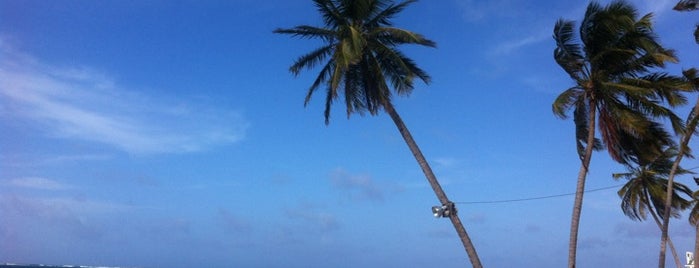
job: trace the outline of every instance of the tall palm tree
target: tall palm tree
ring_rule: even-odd
[[[678,167],[684,155],[684,151],[690,150],[687,146],[692,135],[694,134],[697,123],[699,119],[699,98],[687,120],[687,130],[682,136],[680,147],[680,153],[675,160],[674,167]],[[659,259],[659,267],[663,268],[666,254],[666,241],[669,241],[668,233],[669,231],[669,219],[663,219],[661,234],[661,243]],[[693,11],[699,9],[699,0],[680,0],[673,9],[679,11]],[[696,221],[698,217],[695,211],[698,209],[696,203],[690,214],[690,222],[697,227],[697,229],[694,253],[696,259],[699,255],[699,226]],[[699,89],[699,78],[698,80],[695,68],[684,72],[685,77],[688,78],[695,89]],[[695,26],[694,39],[697,44],[699,44],[699,24]],[[674,170],[670,174],[668,182],[668,187],[672,186],[674,182]],[[666,208],[671,206],[672,202],[672,197],[667,195],[665,203]],[[697,199],[695,195],[695,203]]]
[[[665,266],[666,246],[668,240],[670,207],[671,209],[673,196],[670,195],[670,191],[673,187],[675,175],[682,171],[679,166],[684,156],[691,156],[691,151],[688,145],[691,138],[694,134],[698,123],[699,123],[699,98],[698,98],[686,121],[686,127],[681,133],[681,139],[678,153],[668,176],[665,199],[663,221],[661,229],[661,243],[659,257],[659,267],[662,268]],[[699,71],[693,68],[688,70],[683,71],[683,75],[686,80],[686,86],[687,86],[694,90],[699,90]]]
[[[694,257],[695,261],[694,262],[695,266],[697,262],[696,260],[699,256],[699,255],[696,254],[699,253],[699,189],[692,194],[693,202],[693,206],[691,211],[689,215],[689,221],[691,225],[695,226],[695,238]]]
[[[416,78],[429,84],[430,76],[396,48],[404,44],[413,44],[431,47],[437,46],[434,42],[417,33],[393,27],[391,19],[409,5],[417,1],[409,0],[396,4],[387,0],[312,0],[323,18],[324,26],[318,27],[303,25],[287,29],[276,29],[274,33],[287,34],[303,38],[320,39],[324,44],[319,48],[299,57],[289,70],[296,76],[302,70],[322,66],[320,72],[308,91],[305,101],[306,106],[318,88],[322,86],[326,90],[325,107],[325,124],[329,123],[331,105],[343,94],[347,114],[368,112],[372,115],[377,115],[382,110],[389,114],[418,163],[439,200],[445,207],[452,208],[455,204],[448,199],[423,155],[391,101],[393,95],[409,95],[414,88],[413,83]],[[455,209],[448,216],[456,230],[474,267],[482,267],[475,249]]]
[[[676,148],[667,148],[662,155],[657,156],[651,163],[639,163],[635,166],[627,166],[627,173],[613,173],[614,179],[618,180],[623,178],[629,181],[617,192],[622,200],[621,204],[621,208],[625,215],[634,220],[643,221],[647,218],[647,214],[650,214],[660,230],[662,230],[662,223],[660,219],[664,214],[665,206],[664,204],[668,179],[667,178],[673,165],[672,159],[678,154]],[[673,196],[670,215],[674,217],[679,217],[679,212],[689,207],[692,203],[681,196],[683,194],[689,197],[692,193],[688,187],[682,184],[674,184],[671,192]],[[668,237],[668,242],[677,267],[681,268],[682,265],[672,242]],[[690,173],[689,171],[679,168],[676,174],[685,174]]]
[[[574,81],[574,85],[559,95],[552,105],[555,116],[565,119],[569,110],[573,109],[573,117],[576,128],[576,140],[581,166],[578,176],[570,230],[568,267],[575,267],[576,261],[578,230],[585,184],[593,149],[601,150],[605,146],[612,159],[620,163],[643,162],[662,152],[664,148],[674,143],[659,121],[663,118],[669,119],[676,131],[682,130],[683,122],[664,105],[675,106],[684,104],[687,100],[676,90],[682,79],[655,71],[667,62],[677,62],[673,51],[663,48],[658,42],[652,30],[652,13],[639,18],[635,9],[624,1],[615,1],[603,7],[595,2],[589,3],[579,30],[581,44],[574,40],[574,21],[559,19],[554,28],[554,38],[557,46],[554,51],[554,59]],[[596,138],[596,128],[600,129],[601,139]]]

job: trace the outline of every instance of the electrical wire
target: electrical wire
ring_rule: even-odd
[[[524,198],[504,200],[480,201],[458,202],[453,202],[456,204],[485,204],[506,203],[519,202],[536,200],[554,198],[575,195],[575,192],[569,193],[553,195],[536,197]],[[620,184],[618,185],[610,186],[606,187],[593,189],[584,191],[584,193],[593,192],[611,189],[619,187],[625,184]]]

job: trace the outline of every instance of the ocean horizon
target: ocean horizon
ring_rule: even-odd
[[[40,268],[38,267],[45,268],[128,268],[126,267],[102,266],[77,265],[59,265],[37,264],[23,264],[7,263],[3,263],[5,264],[0,264],[0,268]]]

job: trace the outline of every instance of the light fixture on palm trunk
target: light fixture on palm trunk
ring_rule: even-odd
[[[440,206],[433,206],[432,208],[432,212],[435,218],[448,217],[452,215],[456,215],[456,210],[455,206],[453,202],[449,202],[445,204]]]

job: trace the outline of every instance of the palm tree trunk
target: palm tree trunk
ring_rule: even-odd
[[[688,123],[679,148],[678,154],[671,169],[668,179],[666,194],[665,207],[663,220],[663,224],[661,230],[661,241],[659,257],[659,268],[665,268],[666,245],[668,237],[669,221],[671,211],[672,195],[674,177],[681,161],[687,149],[688,143],[694,133],[697,123],[696,117],[699,116],[699,98],[694,107],[692,113],[688,119],[689,123]]]
[[[676,250],[672,241],[670,237],[669,236],[667,241],[676,264],[677,268],[682,268],[682,265],[679,258]],[[655,212],[655,211],[650,204],[646,202],[646,206],[649,208],[649,212],[650,212],[656,224],[661,231],[662,229],[662,224],[658,216]]]
[[[699,255],[697,255],[699,252],[699,223],[695,225],[695,244],[694,253],[693,255],[694,259],[692,264],[696,267],[698,267],[696,259]]]
[[[596,106],[594,100],[590,100],[589,110],[588,134],[584,157],[583,157],[577,181],[576,191],[572,216],[571,219],[571,223],[569,241],[569,249],[568,268],[575,268],[576,264],[577,245],[579,225],[580,221],[586,177],[588,172],[594,146],[595,137],[596,115]]]
[[[441,187],[429,165],[400,116],[389,102],[384,102],[384,109],[389,114],[405,141],[413,155],[417,161],[433,190],[439,200],[443,205],[452,204],[449,200]],[[473,267],[476,268],[482,268],[482,265],[478,256],[475,248],[455,210],[449,217],[465,249]]]

